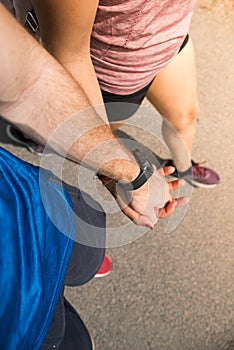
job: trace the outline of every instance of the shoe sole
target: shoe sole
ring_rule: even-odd
[[[189,180],[185,178],[180,178],[170,175],[166,177],[171,180],[178,180],[183,179],[191,185],[196,188],[202,188],[207,189],[216,187],[219,184],[215,184],[209,185],[198,182],[194,180]]]
[[[92,350],[95,350],[95,346],[94,339],[91,332],[87,329],[88,332],[91,340],[92,346]]]
[[[22,141],[15,137],[11,132],[11,127],[9,124],[6,128],[6,133],[9,139],[10,139],[16,143],[23,145],[25,147],[33,154],[40,156],[46,155],[46,156],[50,154],[45,154],[40,152],[36,152],[30,145],[25,142]]]
[[[100,278],[108,276],[111,272],[110,270],[109,272],[107,272],[103,274],[97,274],[99,273],[95,274],[94,278],[95,277],[96,278]]]

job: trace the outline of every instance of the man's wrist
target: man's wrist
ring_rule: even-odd
[[[138,176],[140,174],[141,170],[139,166],[136,162],[128,160],[122,160],[124,159],[120,160],[116,160],[111,162],[113,164],[110,171],[109,166],[110,164],[107,165],[102,167],[97,174],[97,176],[102,182],[105,185],[111,181],[113,181],[116,183],[120,181],[128,183],[135,180]]]
[[[120,187],[128,191],[133,191],[138,189],[144,185],[153,174],[154,170],[152,165],[150,161],[146,158],[142,151],[138,149],[137,149],[133,151],[133,154],[138,163],[140,167],[140,172],[138,176],[133,180],[130,182],[125,182],[119,181],[118,184]]]
[[[141,151],[137,149],[137,150],[133,151],[133,153],[137,162],[137,164],[134,164],[134,169],[134,173],[128,173],[129,178],[123,176],[114,180],[110,177],[105,175],[99,174],[98,177],[106,187],[110,182],[115,181],[122,188],[128,191],[133,191],[138,189],[144,185],[153,174],[154,170],[152,165],[150,162],[144,155]],[[135,171],[137,168],[137,172]],[[136,168],[135,165],[137,166]]]

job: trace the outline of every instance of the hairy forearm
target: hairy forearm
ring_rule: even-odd
[[[3,117],[15,124],[36,140],[44,144],[51,141],[51,146],[58,152],[77,162],[83,162],[87,165],[117,180],[124,178],[130,180],[136,177],[139,169],[129,152],[121,145],[111,132],[110,128],[94,110],[82,89],[54,58],[47,53],[30,35],[26,33],[4,9],[0,6],[0,41],[2,49],[0,60],[0,112]]]

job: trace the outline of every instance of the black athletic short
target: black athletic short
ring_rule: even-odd
[[[123,120],[128,118],[132,116],[137,110],[141,104],[147,93],[153,81],[152,80],[149,84],[142,89],[132,94],[127,95],[123,95],[113,94],[103,90],[101,90],[103,99],[104,101],[107,115],[110,122],[115,122]],[[186,45],[189,39],[189,35],[187,34],[178,52],[179,53]]]
[[[86,236],[90,237],[88,241],[92,242],[92,247],[90,246],[75,242],[73,248],[68,268],[65,277],[64,286],[78,286],[84,284],[94,277],[101,265],[105,254],[105,239],[106,234],[105,229],[106,222],[104,213],[100,205],[88,195],[69,185],[63,184],[70,196],[76,216],[75,220],[76,224],[77,239],[83,241]],[[83,322],[76,311],[64,297],[64,287],[59,298],[54,316],[49,330],[40,350],[91,350],[92,344],[89,334]]]

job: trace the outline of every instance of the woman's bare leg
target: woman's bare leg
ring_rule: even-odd
[[[164,118],[162,129],[165,141],[169,148],[177,166],[178,170],[183,171],[187,170],[191,165],[190,161],[191,157],[192,147],[194,140],[196,128],[196,122],[198,111],[198,107],[197,84],[194,51],[191,39],[190,38],[185,47],[178,54],[166,68],[157,75],[147,95],[148,99]],[[181,144],[170,126],[170,124],[175,128],[178,134],[186,147],[181,147]],[[187,152],[187,157],[184,156],[185,148]]]

